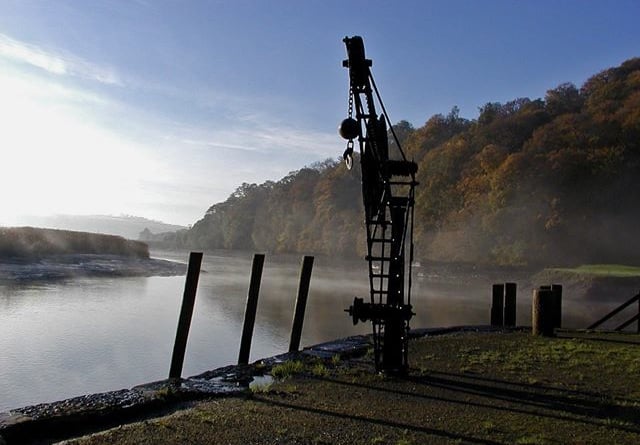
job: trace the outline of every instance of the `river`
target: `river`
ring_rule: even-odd
[[[167,377],[184,286],[184,276],[168,277],[98,278],[78,278],[48,282],[37,281],[18,284],[0,284],[0,412],[27,405],[58,400],[85,394],[125,388]],[[238,353],[253,254],[244,252],[209,252],[204,257],[184,366],[183,375],[188,376],[236,362]],[[522,276],[478,273],[471,269],[452,272],[419,267],[414,269],[413,303],[416,314],[411,323],[414,328],[489,323],[490,283],[524,280],[519,294],[518,324],[530,324],[530,286]],[[353,325],[345,310],[352,302],[354,296],[366,297],[369,292],[365,261],[340,262],[317,257],[312,277],[301,344],[305,346],[346,336],[369,333],[369,324]],[[250,361],[287,351],[298,281],[300,256],[266,256]],[[580,305],[570,298],[565,300],[565,326],[582,327],[605,310],[598,305]],[[153,252],[155,257],[186,262],[189,253]]]

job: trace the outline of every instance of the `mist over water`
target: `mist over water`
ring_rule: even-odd
[[[34,282],[20,285],[0,284],[0,411],[90,393],[126,388],[167,377],[184,286],[184,276],[171,277],[101,278],[79,278],[54,282]],[[253,254],[245,252],[209,252],[204,257],[182,376],[189,376],[236,362],[238,353]],[[519,281],[518,324],[530,324],[531,285],[525,276],[507,276],[504,271],[484,272],[425,267],[414,268],[413,295],[414,316],[410,325],[415,328],[489,323],[490,287],[492,282]],[[312,276],[301,344],[306,346],[347,336],[370,333],[370,323],[354,325],[344,311],[356,296],[368,298],[368,281],[365,261],[338,261],[317,256]],[[250,361],[287,351],[298,283],[301,256],[266,256]],[[583,327],[609,310],[610,305],[581,301],[570,294],[565,297],[564,326]],[[189,253],[155,252],[154,257],[186,261]]]

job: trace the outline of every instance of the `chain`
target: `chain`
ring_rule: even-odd
[[[349,95],[348,104],[348,117],[351,118],[352,118],[353,114],[353,100],[354,102],[353,93],[353,89],[350,81]]]
[[[351,170],[353,162],[353,158],[352,155],[354,147],[353,139],[348,139],[346,149],[343,155],[344,160],[348,170]],[[353,100],[354,102],[353,93],[352,82],[350,82],[349,94],[348,105],[348,117],[351,118],[353,117]]]

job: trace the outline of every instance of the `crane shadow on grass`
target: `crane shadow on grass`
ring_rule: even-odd
[[[481,419],[491,418],[500,419],[503,414],[510,413],[526,421],[537,420],[554,428],[560,425],[574,424],[571,428],[581,429],[586,427],[615,429],[626,433],[640,434],[640,400],[628,399],[613,399],[598,392],[585,392],[484,378],[485,377],[432,371],[423,372],[398,378],[391,377],[379,378],[363,375],[361,379],[341,376],[307,376],[329,385],[327,390],[345,392],[356,391],[363,392],[362,400],[383,404],[388,399],[399,406],[406,403],[407,409],[432,410],[437,414],[438,407],[456,411],[462,416],[468,416],[468,422],[477,422]],[[497,443],[492,440],[470,437],[453,432],[430,428],[419,425],[352,415],[353,420],[366,421],[446,437],[450,439],[456,438],[473,443]],[[293,403],[269,400],[268,403],[282,404],[294,409],[300,409],[340,417],[349,415],[338,410],[334,411],[307,406],[299,406]]]
[[[404,422],[400,422],[368,416],[347,413],[336,410],[332,410],[319,408],[258,396],[254,396],[253,400],[266,404],[272,407],[277,407],[297,411],[301,411],[313,415],[326,416],[337,419],[341,421],[350,421],[363,426],[372,424],[393,429],[403,433],[409,432],[425,434],[431,436],[435,436],[441,439],[449,439],[457,443],[461,442],[473,444],[488,445],[502,445],[506,443],[487,439],[480,438],[439,429]]]

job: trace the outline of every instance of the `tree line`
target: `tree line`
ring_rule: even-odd
[[[419,129],[404,120],[393,127],[408,157],[418,163],[415,215],[415,257],[425,260],[473,262],[487,264],[568,264],[580,262],[639,262],[640,244],[636,230],[640,207],[640,58],[635,58],[590,77],[580,88],[567,82],[547,91],[544,99],[517,98],[506,103],[491,102],[480,107],[478,119],[463,119],[455,106],[448,114],[433,115]],[[208,249],[244,249],[275,252],[312,252],[329,255],[352,256],[363,255],[366,247],[358,162],[350,172],[336,159],[305,167],[277,181],[268,181],[262,184],[243,184],[223,202],[212,205],[203,217],[188,230],[156,235],[151,238],[173,247]]]

